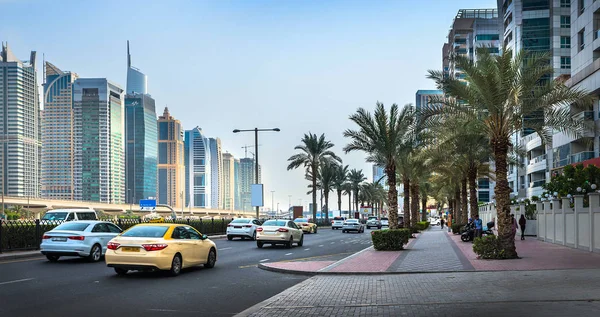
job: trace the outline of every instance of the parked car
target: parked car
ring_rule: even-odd
[[[42,241],[40,248],[42,254],[46,256],[49,261],[54,262],[58,261],[61,256],[72,256],[87,257],[89,261],[94,262],[99,261],[106,252],[108,242],[123,231],[119,227],[109,222],[101,221],[73,221],[63,223],[51,230],[43,234]]]
[[[278,219],[274,220],[266,220],[261,226],[257,228],[257,234],[256,239],[258,248],[262,248],[264,244],[272,244],[270,245],[283,244],[288,248],[292,247],[293,243],[297,243],[299,247],[303,245],[303,238],[304,234],[303,230],[298,227],[294,221],[282,219]]]
[[[314,233],[316,234],[318,230],[318,227],[316,223],[312,223],[308,221],[310,220],[306,218],[295,218],[294,222],[303,232],[310,233]]]
[[[261,225],[260,221],[254,218],[238,218],[229,223],[226,230],[227,238],[228,240],[232,240],[234,237],[238,237],[244,240],[248,238],[252,240],[256,240],[256,229]]]
[[[341,229],[343,228],[344,218],[342,217],[334,217],[332,221],[332,229]]]
[[[388,227],[389,229],[389,219],[386,217],[382,217],[381,220],[381,227]],[[399,221],[400,223],[400,219],[399,217]]]
[[[440,218],[438,217],[431,217],[433,218],[429,218],[430,225],[433,226],[440,225]]]
[[[130,270],[146,271],[163,270],[168,271],[173,276],[179,275],[182,269],[203,264],[205,268],[211,268],[215,266],[217,259],[217,247],[215,243],[192,227],[187,225],[163,223],[148,223],[135,225],[111,240],[108,244],[105,259],[108,267],[113,267],[117,275],[125,275]]]
[[[349,219],[345,221],[342,230],[343,234],[344,233],[352,231],[356,231],[359,233],[363,233],[364,231],[364,225],[357,219]]]
[[[84,220],[98,220],[97,214],[95,210],[91,209],[56,209],[47,211],[41,219],[40,219],[42,223],[47,222],[62,222]]]
[[[368,217],[366,224],[367,229],[370,229],[371,227],[375,227],[379,229],[381,229],[382,225],[381,222],[378,217],[374,216],[369,216],[371,217]]]

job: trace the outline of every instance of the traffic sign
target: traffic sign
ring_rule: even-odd
[[[151,211],[156,209],[156,200],[154,199],[142,199],[139,204],[141,210],[146,210]]]

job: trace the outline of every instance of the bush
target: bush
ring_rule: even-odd
[[[451,227],[453,235],[454,234],[461,234],[463,227],[467,224],[453,224]]]
[[[429,227],[430,223],[431,222],[423,221],[421,222],[417,222],[416,227],[417,230],[421,231],[425,230]]]
[[[494,235],[488,235],[481,238],[475,238],[473,245],[473,250],[480,258],[485,259],[506,259],[504,251],[500,246],[499,239]]]
[[[404,244],[407,244],[411,235],[411,231],[408,229],[386,229],[384,230],[376,230],[371,232],[372,239],[374,248],[379,251],[392,250],[402,250]]]

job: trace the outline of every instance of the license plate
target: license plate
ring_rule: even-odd
[[[52,241],[63,241],[63,242],[67,240],[67,238],[60,238],[56,237],[58,238],[52,238]]]
[[[234,226],[234,228],[239,229],[243,228],[240,226]]]
[[[139,248],[131,247],[122,247],[121,250],[125,252],[139,252],[140,250]]]

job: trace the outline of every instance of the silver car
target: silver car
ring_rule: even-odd
[[[368,230],[369,229],[372,227],[377,227],[375,228],[381,229],[382,225],[380,220],[375,216],[370,216],[367,220],[366,226]]]
[[[49,261],[54,262],[58,261],[61,256],[72,256],[87,257],[89,261],[94,262],[99,261],[106,252],[108,242],[123,231],[119,227],[109,222],[101,221],[70,221],[61,224],[55,228],[49,231],[44,233],[40,247],[41,253],[46,256]]]
[[[387,217],[382,217],[381,220],[381,227],[389,227],[389,221]]]
[[[228,224],[226,231],[227,237],[228,240],[232,240],[234,237],[238,237],[244,240],[247,238],[252,240],[256,240],[256,230],[261,224],[259,220],[252,218],[237,218]]]
[[[344,222],[344,218],[340,217],[334,217],[334,219],[332,221],[332,229],[342,229],[343,227]]]
[[[363,224],[357,219],[349,219],[344,222],[344,224],[342,228],[342,232],[344,233],[352,231],[355,231],[359,233],[363,233],[365,229]]]

